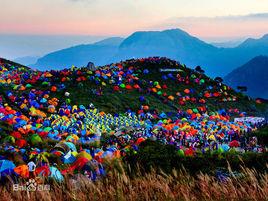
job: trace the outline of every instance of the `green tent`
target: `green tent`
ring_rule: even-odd
[[[8,136],[4,138],[4,141],[7,142],[11,143],[15,143],[15,138],[12,136]]]
[[[199,112],[197,108],[194,108],[193,111],[194,113],[198,113]]]
[[[200,84],[204,84],[205,82],[204,78],[203,80],[202,78],[200,81]]]
[[[179,149],[177,153],[178,155],[182,157],[185,156],[184,151],[181,149]]]
[[[30,138],[31,143],[35,145],[35,144],[42,143],[42,138],[37,134],[33,134]]]
[[[195,79],[196,77],[195,73],[194,75],[193,73],[191,76],[192,79]]]
[[[33,86],[31,84],[27,84],[26,87],[27,88],[31,88]]]
[[[49,132],[53,129],[50,127],[45,127],[44,130],[44,132]]]
[[[88,153],[85,151],[81,151],[83,152],[78,153],[77,158],[85,158],[89,160],[92,160],[92,156]]]

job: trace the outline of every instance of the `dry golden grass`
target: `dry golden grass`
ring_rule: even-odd
[[[125,171],[114,170],[108,173],[107,177],[94,183],[90,181],[82,175],[78,175],[75,179],[65,179],[69,182],[62,184],[53,184],[50,191],[42,191],[28,192],[24,191],[18,192],[12,191],[11,185],[8,185],[0,187],[1,196],[0,200],[12,200],[17,201],[22,200],[37,201],[46,200],[50,201],[85,200],[108,201],[118,200],[122,201],[147,200],[149,201],[154,200],[194,200],[199,201],[206,200],[259,200],[268,200],[268,173],[260,174],[253,170],[245,168],[239,178],[235,177],[230,177],[223,182],[218,181],[215,177],[207,175],[201,173],[195,177],[191,176],[185,171],[174,171],[169,175],[162,173],[158,174],[153,171],[142,176],[139,174],[133,178],[127,175]]]

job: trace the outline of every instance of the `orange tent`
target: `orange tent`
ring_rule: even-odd
[[[149,110],[149,106],[146,105],[144,106],[143,107],[144,110]]]
[[[157,89],[156,88],[152,88],[152,91],[156,93],[157,91]]]
[[[27,89],[23,86],[21,86],[19,90],[22,91],[26,90]]]
[[[157,89],[161,89],[161,87],[159,84],[157,85],[156,86]]]
[[[174,100],[174,97],[170,95],[169,97],[168,95],[168,99],[172,101]]]
[[[189,94],[190,92],[190,90],[189,89],[185,89],[184,92],[184,93]]]
[[[115,158],[120,158],[121,155],[120,150],[116,150],[113,154]]]
[[[106,115],[105,114],[105,112],[101,111],[99,114],[102,116]]]
[[[19,175],[24,178],[28,178],[29,176],[29,170],[27,165],[19,165],[21,166],[16,166],[18,167],[14,168],[14,172],[18,174]]]
[[[56,92],[57,91],[57,87],[56,86],[52,86],[51,89],[52,92]]]
[[[187,112],[189,114],[193,114],[193,113],[192,109],[188,109]]]

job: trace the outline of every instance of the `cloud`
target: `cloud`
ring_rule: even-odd
[[[268,13],[254,13],[256,14],[240,15],[229,15],[225,16],[207,17],[176,17],[170,18],[166,20],[166,23],[173,22],[177,22],[185,20],[193,20],[197,21],[208,20],[214,21],[221,20],[262,20],[260,19],[268,20]]]
[[[268,20],[268,13],[254,13],[256,14],[240,15],[236,15],[224,16],[214,17],[214,19],[223,20],[235,20],[239,21],[248,20]]]
[[[220,37],[224,38],[233,37],[258,37],[268,33],[268,13],[253,13],[255,14],[241,15],[234,15],[211,17],[177,17],[169,18],[157,25],[151,28],[158,28],[163,29],[168,28],[172,28],[176,27],[181,28],[194,35],[200,36],[205,38],[210,37]]]

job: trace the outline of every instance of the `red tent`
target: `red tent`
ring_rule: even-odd
[[[12,135],[13,137],[18,139],[22,138],[22,136],[20,132],[16,131],[15,131],[11,133],[11,137]]]
[[[71,173],[75,170],[79,170],[81,171],[82,169],[89,160],[86,158],[80,157],[82,158],[79,158],[68,168],[62,171],[62,174]]]
[[[229,145],[231,147],[239,147],[240,143],[236,140],[234,140],[230,142]]]
[[[135,144],[139,145],[141,143],[145,141],[145,139],[141,137],[139,138],[138,138]]]
[[[129,90],[133,89],[131,85],[126,85],[126,87],[125,88]]]
[[[136,83],[133,87],[136,89],[140,89],[140,86],[137,84]]]
[[[27,145],[27,141],[23,139],[20,139],[16,140],[15,144],[20,148],[25,147]]]
[[[114,86],[113,89],[115,91],[119,91],[120,90],[119,86]]]
[[[45,176],[45,177],[50,175],[50,170],[49,166],[45,165],[46,166],[43,166],[36,168],[35,172],[37,176],[38,174],[39,176],[39,174],[43,176]]]

